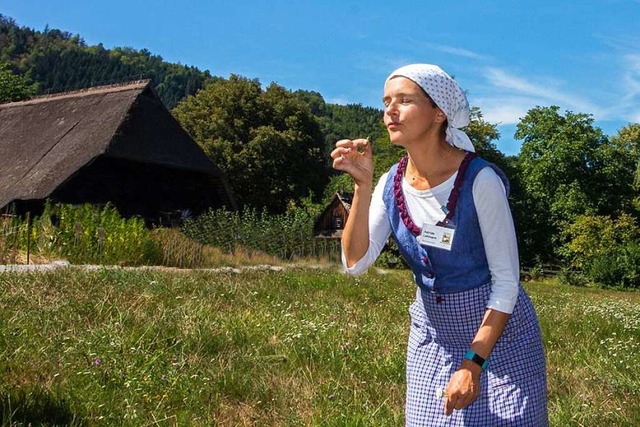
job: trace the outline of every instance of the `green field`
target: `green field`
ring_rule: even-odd
[[[127,425],[266,426],[403,426],[404,357],[408,328],[408,307],[416,290],[408,272],[375,272],[356,278],[344,276],[336,268],[307,268],[281,270],[203,271],[107,269],[92,271],[68,268],[46,273],[0,273],[0,417],[4,425]],[[550,420],[553,426],[640,426],[640,294],[570,287],[548,280],[526,284],[540,317],[548,360]]]

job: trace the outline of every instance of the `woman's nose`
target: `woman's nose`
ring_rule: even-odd
[[[392,116],[393,115],[397,114],[397,110],[395,104],[396,103],[391,103],[386,106],[384,111],[386,115]]]

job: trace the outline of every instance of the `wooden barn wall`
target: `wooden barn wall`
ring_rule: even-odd
[[[201,172],[185,170],[126,160],[100,157],[81,170],[52,194],[51,199],[65,203],[91,203],[102,204],[110,201],[123,216],[139,215],[148,219],[158,218],[164,212],[189,209],[196,215],[210,207],[215,209],[223,207],[225,198],[217,194],[215,178]]]

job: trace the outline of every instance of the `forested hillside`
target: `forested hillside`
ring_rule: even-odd
[[[14,73],[26,76],[35,85],[37,94],[46,94],[100,85],[140,79],[150,79],[159,95],[168,108],[172,108],[184,97],[194,94],[208,82],[214,79],[207,71],[202,71],[195,67],[165,62],[161,56],[154,55],[146,49],[138,50],[127,47],[106,49],[100,44],[89,47],[80,35],[74,35],[65,31],[46,28],[41,32],[25,27],[20,27],[12,18],[0,15],[0,63],[8,63]]]

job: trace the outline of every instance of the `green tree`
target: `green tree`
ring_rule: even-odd
[[[566,228],[563,233],[567,238],[567,242],[562,248],[570,268],[581,270],[590,281],[599,286],[604,287],[622,286],[632,288],[640,286],[640,246],[637,241],[640,236],[640,229],[635,218],[627,214],[622,214],[616,219],[606,216],[594,216],[586,215],[577,217],[575,222]]]
[[[633,176],[629,199],[636,214],[640,211],[640,124],[634,124],[630,124],[620,129],[616,135],[611,137],[611,142],[615,150],[612,150],[616,156],[617,163],[622,165],[618,170],[624,172],[617,178],[620,180],[619,184],[625,185],[629,185],[629,176]]]
[[[594,259],[599,256],[611,251],[613,246],[618,246],[637,241],[640,236],[640,229],[635,218],[627,214],[623,214],[616,219],[606,216],[581,215],[562,232],[567,242],[562,249],[566,256],[570,267],[578,269],[587,269],[589,265],[593,263]]]
[[[593,126],[593,118],[589,115],[567,111],[564,116],[560,114],[557,106],[537,107],[529,111],[517,126],[515,137],[524,140],[521,151],[518,157],[520,172],[519,178],[523,187],[523,197],[527,200],[523,204],[529,219],[524,232],[537,252],[548,262],[563,242],[560,231],[569,225],[580,215],[617,215],[629,208],[631,181],[629,169],[620,146],[610,142],[600,129]]]
[[[315,91],[298,90],[292,93],[297,97],[309,107],[313,115],[317,117],[321,117],[328,114],[328,107],[323,98],[321,94]]]
[[[259,82],[231,74],[230,79],[219,79],[179,104],[173,111],[179,121],[217,165],[224,170],[237,200],[241,205],[260,209],[265,208],[274,213],[284,213],[289,202],[308,197],[310,192],[316,197],[321,195],[327,180],[326,160],[323,155],[323,138],[316,120],[307,106],[299,97],[273,82],[264,92]]]
[[[27,99],[35,94],[36,90],[35,85],[30,84],[28,79],[26,76],[15,74],[11,71],[9,64],[5,63],[6,64],[0,64],[0,103],[4,102],[17,101]]]

